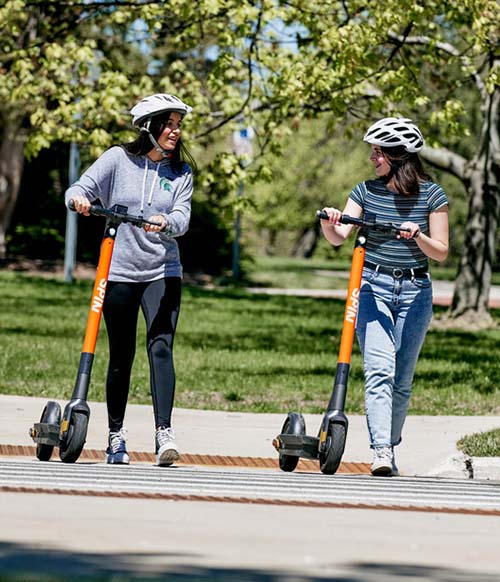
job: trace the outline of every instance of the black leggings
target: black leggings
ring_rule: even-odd
[[[108,282],[103,312],[108,334],[110,355],[106,385],[109,430],[116,431],[122,429],[129,392],[131,371],[135,353],[139,306],[145,317],[147,329],[147,349],[150,371],[150,384],[156,427],[163,426],[170,428],[175,389],[175,373],[173,359],[173,344],[180,307],[181,289],[181,279],[177,277],[169,277],[152,282],[138,283]]]

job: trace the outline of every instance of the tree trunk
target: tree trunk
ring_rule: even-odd
[[[490,326],[492,322],[488,304],[491,284],[492,266],[496,258],[500,205],[500,144],[498,139],[500,92],[496,91],[491,97],[482,130],[480,154],[469,167],[469,185],[470,203],[465,235],[464,249],[461,258],[450,314],[453,319],[459,319],[476,327]]]
[[[462,254],[450,311],[450,316],[454,319],[459,319],[470,326],[481,327],[491,325],[492,321],[488,304],[491,283],[492,265],[496,252],[496,234],[498,226],[498,187],[493,184],[486,184],[481,170],[477,170],[472,177],[470,191],[471,199],[465,235],[464,250]]]
[[[493,322],[489,309],[492,268],[497,252],[497,235],[499,224],[500,198],[500,160],[499,115],[500,91],[493,93],[484,105],[485,115],[477,154],[471,162],[447,150],[424,150],[422,157],[433,165],[458,177],[464,185],[470,200],[463,247],[451,306],[448,315],[458,325],[471,328],[478,328],[490,326]]]
[[[292,252],[292,257],[311,258],[313,255],[318,243],[319,237],[319,229],[317,225],[311,228],[305,228],[294,245]]]
[[[275,254],[277,236],[277,232],[275,229],[272,229],[268,230],[268,240],[265,249],[266,256],[274,256]]]
[[[6,233],[8,229],[19,191],[24,164],[24,137],[19,126],[12,122],[6,120],[3,130],[0,146],[0,259],[6,259]]]

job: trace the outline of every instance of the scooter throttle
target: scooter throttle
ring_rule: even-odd
[[[350,217],[346,215],[342,215],[339,222],[343,222],[345,224],[358,224],[357,219],[353,219]],[[321,210],[317,210],[319,211],[316,211],[316,217],[319,219],[324,220],[328,220],[329,218],[327,212]],[[356,221],[357,222],[352,222],[352,221]]]

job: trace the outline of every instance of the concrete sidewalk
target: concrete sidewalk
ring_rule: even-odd
[[[444,416],[439,417],[421,416],[409,416],[406,423],[402,443],[396,450],[398,467],[402,476],[437,476],[455,478],[470,478],[500,480],[500,458],[482,459],[466,459],[456,448],[456,441],[463,436],[500,427],[500,416]],[[273,438],[280,433],[287,411],[282,414],[262,414],[183,409],[174,409],[173,423],[181,453],[196,455],[215,455],[241,457],[277,458],[277,454],[272,445]],[[0,395],[0,446],[4,445],[33,446],[33,442],[28,433],[30,427],[39,420],[47,399],[4,395]],[[148,405],[129,405],[127,409],[128,447],[130,452],[154,452],[154,425],[152,407]],[[350,463],[371,463],[365,417],[361,415],[349,416],[349,428],[343,462]],[[107,444],[107,421],[105,403],[90,402],[91,416],[85,449],[104,450]],[[308,434],[315,436],[321,423],[322,415],[304,415]],[[59,400],[63,409],[67,402]]]

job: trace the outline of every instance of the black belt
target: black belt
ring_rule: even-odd
[[[383,274],[386,274],[398,279],[401,278],[420,278],[428,276],[428,268],[403,269],[398,267],[388,267],[380,265],[365,261],[364,266],[368,268]]]

